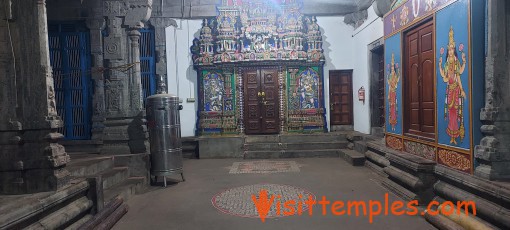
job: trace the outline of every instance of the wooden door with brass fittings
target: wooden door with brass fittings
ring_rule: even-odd
[[[275,134],[279,133],[279,116],[278,83],[278,74],[277,69],[250,69],[243,72],[245,93],[244,108],[244,116],[245,134]]]

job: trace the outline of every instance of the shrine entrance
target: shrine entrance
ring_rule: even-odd
[[[245,83],[244,88],[245,94],[246,96],[244,102],[246,110],[244,119],[246,128],[245,133],[248,134],[275,134],[279,133],[280,122],[279,118],[278,81],[278,69],[249,69],[244,71],[243,75],[243,79]]]
[[[324,104],[323,75],[323,67],[325,60],[322,47],[322,36],[316,17],[300,14],[301,5],[293,1],[274,4],[266,1],[223,1],[222,7],[218,7],[218,17],[204,19],[199,37],[194,39],[190,49],[198,80],[198,98],[197,135],[239,135],[325,132],[327,130]]]

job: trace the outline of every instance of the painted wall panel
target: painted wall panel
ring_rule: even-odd
[[[386,132],[397,134],[402,134],[402,108],[403,110],[402,101],[402,73],[401,69],[402,65],[401,60],[401,35],[398,33],[385,40],[385,73],[386,111]]]
[[[437,83],[436,87],[437,97],[437,127],[438,143],[440,144],[467,149],[470,149],[470,84],[469,67],[470,63],[468,23],[468,4],[467,0],[460,0],[437,12],[436,17],[436,69]]]

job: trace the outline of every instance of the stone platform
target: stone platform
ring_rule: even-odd
[[[209,158],[235,158],[256,159],[279,158],[321,157],[338,157],[343,154],[339,151],[347,146],[346,133],[342,132],[336,132],[334,133],[295,134],[263,135],[215,136],[203,136],[198,138],[200,158],[204,159]]]

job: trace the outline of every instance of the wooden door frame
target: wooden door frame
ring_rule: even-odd
[[[245,74],[248,71],[256,70],[259,78],[262,77],[259,75],[263,72],[260,70],[267,69],[274,70],[277,74],[275,77],[275,86],[277,90],[277,99],[275,104],[277,108],[276,110],[278,123],[277,126],[277,133],[270,133],[270,135],[276,135],[282,132],[281,127],[282,120],[280,118],[280,102],[279,104],[280,99],[279,88],[280,80],[278,75],[281,70],[278,66],[250,66],[246,67],[239,67],[239,73],[243,83],[242,89],[243,91],[243,95],[244,99],[242,100],[243,110],[243,114],[239,115],[243,118],[244,133],[246,134],[248,118],[247,120],[247,105],[246,100],[248,99],[247,95],[247,91],[246,84],[247,80]],[[258,135],[269,134],[264,132],[254,133],[247,135]],[[259,83],[260,85],[260,78]]]
[[[437,139],[437,116],[434,117],[435,121],[435,126],[436,132],[433,137],[410,133],[409,131],[410,127],[409,105],[409,97],[406,96],[409,94],[409,86],[410,82],[408,77],[401,77],[402,83],[402,100],[403,104],[402,106],[403,110],[402,115],[402,121],[403,135],[423,140],[432,142]],[[407,35],[414,30],[421,29],[426,25],[430,23],[432,24],[433,42],[435,42],[436,31],[434,18],[432,16],[422,20],[422,22],[416,24],[402,32],[402,70],[403,68],[402,75],[408,76],[407,55],[406,43]],[[435,113],[437,114],[437,102],[434,98],[434,107],[436,111]],[[433,82],[434,91],[435,93],[437,87],[436,82]],[[434,77],[436,77],[434,72],[433,70]],[[433,57],[434,61],[435,63],[435,57]]]
[[[342,69],[338,70],[329,70],[328,75],[329,88],[328,86],[329,94],[329,105],[328,105],[330,109],[329,115],[329,119],[331,128],[331,132],[336,130],[332,128],[334,127],[332,126],[341,127],[340,129],[352,129],[354,124],[353,114],[354,106],[354,102],[353,91],[354,93],[353,84],[353,69]],[[351,78],[350,85],[351,93],[349,94],[350,96],[351,105],[350,114],[350,119],[349,124],[333,124],[332,117],[331,107],[332,99],[332,93],[331,86],[332,88],[331,79],[331,73],[333,72],[337,72],[341,75],[343,73],[349,73]]]

